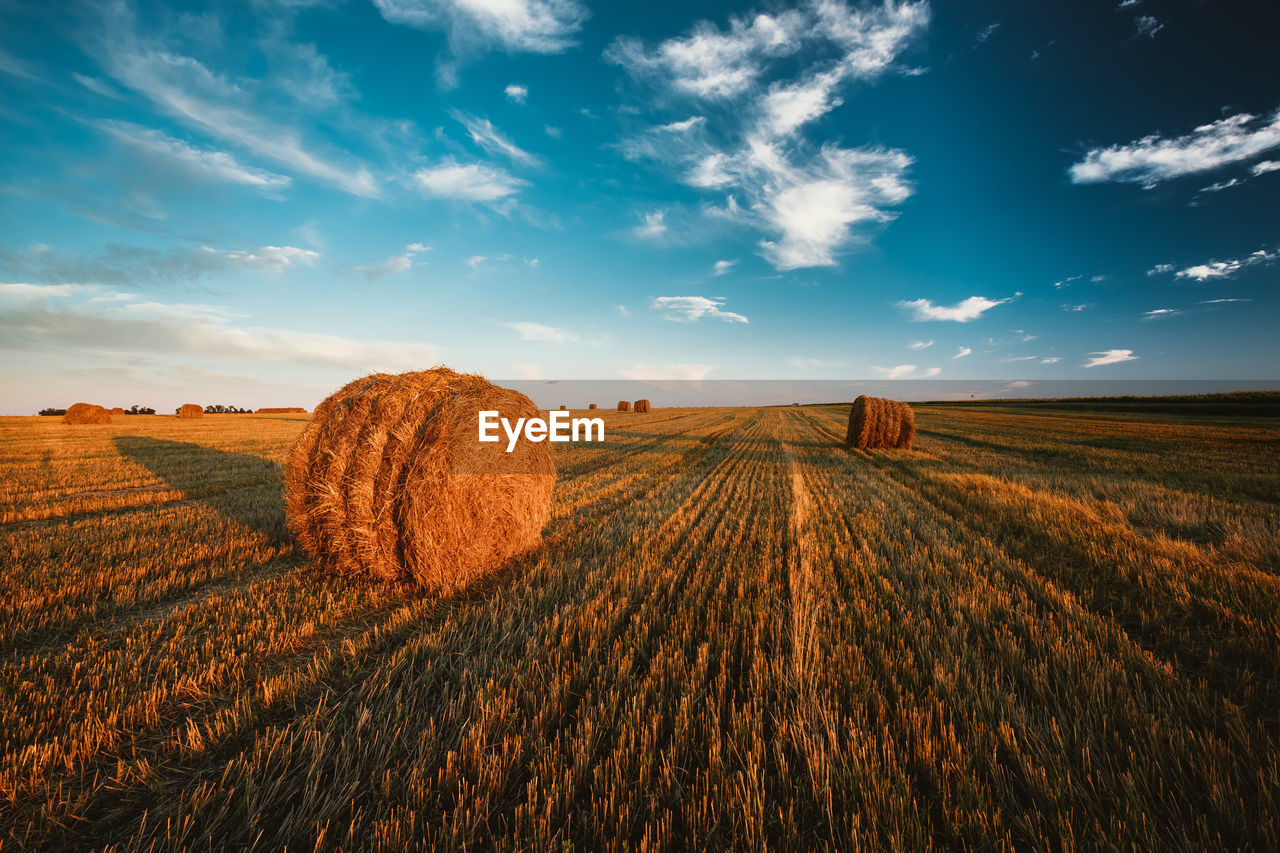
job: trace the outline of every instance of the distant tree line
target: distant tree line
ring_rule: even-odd
[[[157,412],[154,408],[140,406],[135,404],[123,412],[127,415],[133,415],[140,414],[153,415]],[[39,411],[38,415],[45,416],[61,416],[66,414],[66,408],[46,408]]]
[[[206,414],[218,414],[222,413],[243,414],[248,414],[253,411],[245,408],[239,408],[234,406],[214,405],[207,405],[204,410]]]

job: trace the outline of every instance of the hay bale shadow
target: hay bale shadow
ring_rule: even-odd
[[[281,464],[250,454],[224,451],[193,443],[172,441],[140,436],[118,436],[112,440],[121,455],[141,465],[171,488],[182,491],[186,498],[204,503],[226,518],[282,543],[289,539],[285,526],[284,501],[284,473]]]

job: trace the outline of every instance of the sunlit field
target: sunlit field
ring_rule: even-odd
[[[846,406],[606,412],[607,442],[558,446],[555,504],[542,547],[467,590],[447,597],[321,573],[284,528],[282,462],[306,415],[125,416],[106,426],[64,426],[58,418],[0,418],[0,847],[179,849],[211,845],[300,849],[927,849],[1280,849],[1280,429],[1275,418],[1129,411],[1093,412],[1026,406],[915,406],[919,432],[914,451],[845,451]]]

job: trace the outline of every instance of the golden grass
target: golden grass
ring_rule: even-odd
[[[284,531],[282,462],[307,417],[188,421],[136,415],[90,430],[71,430],[48,418],[0,418],[0,680],[1,684],[0,837],[7,846],[183,849],[218,846],[463,849],[1278,849],[1280,841],[1280,476],[1271,464],[1280,438],[1272,421],[1166,417],[1112,418],[918,406],[916,450],[845,452],[847,405],[776,409],[664,409],[640,421],[605,411],[607,443],[557,446],[559,477],[545,546],[464,593],[448,595],[320,573]]]

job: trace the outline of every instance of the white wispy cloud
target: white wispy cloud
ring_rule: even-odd
[[[888,379],[897,379],[907,377],[914,373],[917,369],[916,365],[907,364],[903,364],[892,367],[882,367],[876,366],[872,368],[883,375]]]
[[[1041,358],[1041,364],[1053,364],[1062,361],[1062,357],[1053,356]]]
[[[673,380],[696,381],[704,379],[710,373],[717,369],[716,365],[692,363],[660,364],[633,363],[618,370],[618,376],[623,379],[640,380]]]
[[[264,246],[251,251],[239,250],[222,253],[230,262],[278,274],[296,267],[313,265],[321,256],[318,251],[289,246]],[[218,254],[217,250],[203,245],[200,250],[207,253]]]
[[[73,281],[92,284],[136,286],[162,285],[199,280],[208,275],[246,267],[277,275],[295,267],[313,265],[321,257],[317,251],[288,246],[265,246],[250,250],[219,250],[206,246],[193,248],[178,247],[165,251],[110,244],[99,254],[73,255],[46,245],[36,245],[25,251],[0,250],[0,266],[18,276],[47,283]]]
[[[292,183],[289,177],[239,163],[230,153],[196,147],[159,131],[120,121],[104,121],[100,125],[104,131],[146,155],[165,158],[179,165],[190,173],[207,179],[248,185],[259,189],[270,195],[276,195]]]
[[[1069,171],[1073,183],[1096,183],[1108,181],[1132,182],[1151,187],[1164,180],[1211,170],[1250,159],[1280,146],[1280,110],[1265,119],[1244,112],[1195,128],[1191,133],[1175,137],[1165,137],[1153,134],[1128,144],[1091,149],[1080,162],[1072,165]]]
[[[913,159],[904,152],[873,147],[845,149],[833,144],[813,146],[798,138],[800,130],[842,104],[840,88],[853,81],[875,79],[888,71],[901,51],[926,25],[930,14],[925,3],[890,3],[853,10],[841,3],[821,2],[797,10],[730,19],[727,29],[702,20],[686,35],[648,47],[638,39],[619,38],[606,53],[606,58],[622,66],[634,79],[661,89],[666,100],[731,101],[734,107],[659,126],[623,142],[620,147],[629,158],[652,158],[673,168],[681,181],[695,188],[742,194],[745,205],[728,195],[725,209],[709,208],[706,213],[757,228],[768,236],[759,243],[761,254],[780,270],[835,265],[838,252],[852,240],[855,226],[882,224],[894,218],[892,210],[912,193],[904,175]],[[794,77],[762,84],[776,63],[810,48],[823,59],[801,63]]]
[[[36,352],[62,351],[87,357],[105,353],[141,354],[169,362],[176,357],[195,357],[214,361],[256,364],[275,363],[342,368],[346,371],[398,371],[429,366],[439,361],[441,349],[432,345],[400,341],[364,341],[333,335],[274,327],[238,325],[232,312],[214,306],[171,304],[152,301],[74,299],[68,303],[62,296],[82,297],[93,291],[50,285],[34,291],[28,286],[16,291],[0,284],[0,297],[10,304],[0,314],[0,339]]]
[[[1089,368],[1114,364],[1135,360],[1140,357],[1133,355],[1133,350],[1127,349],[1113,349],[1105,351],[1090,353],[1090,358],[1082,366]]]
[[[525,341],[562,344],[575,342],[579,340],[579,334],[564,329],[534,322],[523,321],[504,323],[503,326],[518,332],[521,340]]]
[[[496,128],[489,119],[479,117],[457,110],[452,110],[451,115],[466,128],[473,142],[489,153],[504,156],[516,163],[529,167],[542,165],[541,159],[515,145]]]
[[[508,85],[504,88],[504,92],[507,98],[515,103],[521,104],[525,104],[528,94],[528,90],[526,86],[514,83]]]
[[[116,89],[100,78],[83,75],[72,71],[72,77],[79,83],[87,89],[101,96],[116,100],[122,99],[123,95]]]
[[[431,168],[424,168],[415,173],[415,178],[420,189],[429,196],[476,202],[494,202],[517,194],[529,183],[513,176],[501,168],[478,163],[463,164],[450,162]]]
[[[1199,304],[1216,304],[1229,303],[1252,302],[1252,299],[1238,298],[1220,298],[1203,301]]]
[[[1253,165],[1250,170],[1253,176],[1258,176],[1275,171],[1280,170],[1280,161],[1265,160]]]
[[[1138,5],[1142,0],[1122,0],[1117,7],[1117,9],[1123,9],[1132,7]]]
[[[1061,306],[1063,311],[1070,312],[1081,312],[1089,308],[1091,304],[1085,303],[1080,304],[1064,304]]]
[[[899,302],[898,306],[911,312],[913,321],[942,321],[967,322],[977,319],[990,309],[1009,302],[1013,298],[991,299],[981,296],[971,296],[951,306],[936,305],[930,300],[924,298]]]
[[[951,357],[954,359],[958,359],[966,357],[972,354],[973,351],[970,347],[960,346],[956,354]]]
[[[641,239],[654,240],[663,238],[669,229],[664,220],[667,212],[662,209],[643,214],[643,224],[631,228],[631,233],[636,237]]]
[[[714,263],[712,274],[713,277],[717,277],[722,276],[730,272],[737,264],[738,260],[719,260]]]
[[[576,44],[576,36],[588,14],[586,8],[575,0],[373,0],[386,21],[422,29],[442,30],[448,33],[450,42],[456,52],[499,47],[507,51],[550,54],[562,52]]]
[[[1082,278],[1082,274],[1077,274],[1054,282],[1055,289],[1062,289],[1068,287],[1073,282]]]
[[[1153,16],[1145,15],[1136,17],[1134,21],[1137,36],[1144,36],[1154,39],[1155,35],[1165,26]]]
[[[319,60],[312,49],[303,55],[283,58],[290,63],[291,75],[274,80],[271,88],[233,79],[213,70],[169,41],[166,35],[146,36],[139,31],[138,17],[129,4],[113,4],[86,46],[116,82],[146,97],[168,114],[225,142],[243,148],[294,173],[303,174],[351,194],[364,197],[379,197],[383,190],[367,165],[349,155],[325,150],[318,144],[306,141],[298,127],[280,118],[284,112],[272,105],[257,105],[250,93],[262,91],[285,93],[293,91],[312,92]]]
[[[740,314],[721,310],[725,301],[724,297],[682,296],[666,296],[653,299],[650,307],[665,314],[668,319],[689,322],[693,322],[705,317],[717,319],[728,322],[749,323],[748,318]]]
[[[934,340],[930,339],[931,340],[920,340],[914,341],[908,344],[908,348],[914,350],[922,350],[930,347],[934,344]]]
[[[995,22],[985,27],[981,30],[977,32],[976,37],[977,42],[981,44],[987,42],[990,38],[1001,25],[1001,22]]]
[[[431,250],[432,248],[421,243],[412,243],[407,245],[402,253],[392,255],[382,262],[367,266],[356,266],[352,268],[368,279],[373,280],[386,276],[407,272],[412,268],[415,256]]]
[[[1216,260],[1190,266],[1176,271],[1174,277],[1190,279],[1201,282],[1213,279],[1223,279],[1232,277],[1240,271],[1253,266],[1270,264],[1280,258],[1280,251],[1260,249],[1247,256],[1238,259]],[[1148,277],[1175,271],[1176,264],[1158,264],[1147,272]]]
[[[18,57],[7,51],[0,49],[0,72],[21,79],[31,82],[41,83],[45,82],[36,69],[31,63]]]
[[[1142,314],[1142,319],[1148,321],[1177,315],[1183,313],[1177,309],[1165,308],[1160,308],[1147,311]]]
[[[942,371],[942,367],[930,367],[922,370],[921,375],[922,379],[939,375]]]

